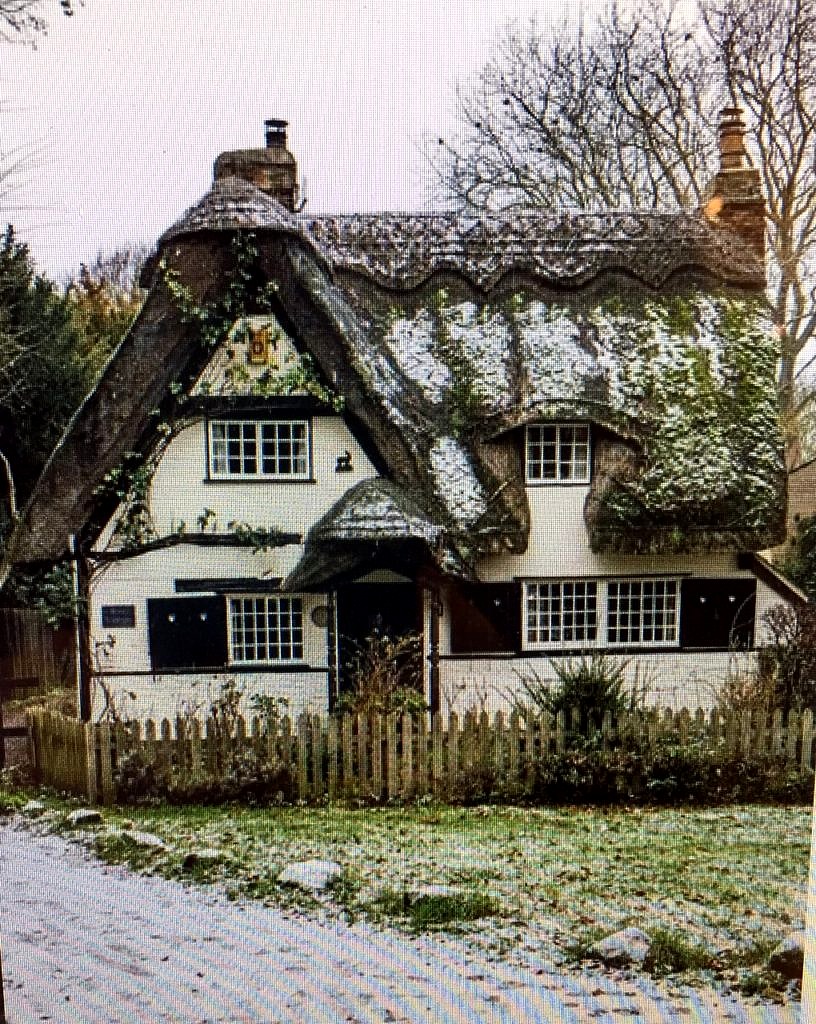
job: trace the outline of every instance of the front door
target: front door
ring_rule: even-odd
[[[421,637],[422,627],[421,590],[412,582],[388,583],[353,583],[338,589],[337,604],[339,690],[341,694],[353,690],[360,676],[370,678],[372,670],[381,667],[373,663],[385,657],[392,645],[409,636]],[[415,658],[402,657],[397,664],[401,685],[421,685],[421,650],[417,649]]]

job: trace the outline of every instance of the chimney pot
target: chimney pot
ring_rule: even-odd
[[[286,120],[271,118],[265,120],[265,136],[267,148],[286,148],[287,144],[287,129],[288,123]]]
[[[737,107],[726,107],[721,112],[719,124],[719,169],[706,191],[701,212],[711,221],[740,235],[762,261],[765,257],[765,208],[758,169],[752,165],[745,146],[746,127],[742,110]]]
[[[275,118],[265,119],[265,147],[230,151],[220,154],[214,163],[214,177],[216,181],[233,176],[244,179],[291,210],[297,207],[297,163],[287,147],[287,121]]]
[[[736,106],[722,109],[719,126],[720,169],[725,171],[749,167],[750,163],[745,145],[745,138],[746,128],[742,110]]]

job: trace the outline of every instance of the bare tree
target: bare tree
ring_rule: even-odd
[[[610,0],[597,17],[542,28],[535,22],[509,28],[472,88],[458,92],[459,129],[454,138],[437,140],[432,157],[444,195],[475,209],[503,209],[530,204],[569,207],[698,208],[716,168],[716,130],[719,108],[733,103],[748,114],[750,154],[762,177],[768,210],[769,295],[783,342],[778,385],[785,407],[793,409],[796,376],[805,374],[812,360],[796,360],[816,331],[816,0],[697,0],[696,10],[665,0],[639,0],[636,11],[617,0]]]
[[[47,21],[43,13],[49,6],[61,10],[66,16],[72,16],[74,12],[74,0],[53,0],[49,3],[45,0],[0,0],[0,40],[8,42],[30,42],[47,29]]]

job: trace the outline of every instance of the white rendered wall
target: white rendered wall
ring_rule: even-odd
[[[693,710],[699,707],[710,709],[715,703],[719,687],[729,674],[749,671],[757,656],[750,652],[671,651],[620,656],[610,655],[612,661],[626,663],[626,676],[632,687],[642,694],[646,705],[676,709],[686,707]],[[509,712],[517,699],[525,700],[521,678],[538,679],[555,686],[557,682],[549,657],[495,656],[478,660],[442,659],[440,663],[440,705],[443,712],[455,711],[461,713],[473,708]]]
[[[656,574],[755,578],[752,572],[738,568],[736,553],[726,552],[691,556],[603,554],[591,551],[583,511],[589,486],[557,484],[527,487],[532,523],[528,548],[522,555],[505,554],[482,559],[476,568],[482,581],[544,578],[614,577]],[[664,707],[711,708],[724,679],[731,672],[746,672],[756,661],[755,653],[661,650],[613,657],[626,662],[629,681],[644,691],[648,704]],[[508,710],[523,689],[519,676],[537,676],[556,685],[550,659],[543,655],[450,656],[450,616],[444,608],[440,634],[440,690],[442,710],[464,711],[472,707]],[[768,640],[762,620],[767,610],[783,599],[762,581],[757,579],[755,640],[758,646]]]
[[[377,475],[374,468],[340,416],[316,416],[311,421],[314,482],[297,482],[254,480],[208,480],[206,461],[206,424],[202,419],[189,426],[170,442],[154,474],[149,496],[149,503],[156,531],[161,536],[171,533],[183,522],[188,533],[199,530],[198,519],[208,509],[215,515],[208,518],[207,529],[213,532],[228,532],[228,522],[243,522],[253,526],[304,534],[351,486]],[[346,452],[350,452],[353,469],[348,472],[335,473],[336,460]],[[294,567],[300,553],[298,548],[288,548],[284,572]]]
[[[286,576],[298,562],[304,548],[299,543],[256,554],[250,548],[208,547],[183,544],[98,566],[91,579],[89,617],[90,649],[94,670],[117,695],[117,709],[130,717],[174,716],[193,703],[208,708],[224,682],[234,677],[249,695],[256,692],[286,697],[291,715],[306,710],[325,710],[327,703],[327,629],[313,625],[311,613],[316,606],[326,604],[325,595],[304,595],[304,662],[313,672],[259,671],[255,673],[227,669],[219,673],[151,673],[146,600],[178,596],[173,581],[185,578],[274,578]],[[209,532],[229,533],[229,521],[305,535],[312,526],[349,488],[377,473],[340,416],[316,416],[311,421],[314,483],[207,481],[205,421],[192,423],[170,442],[154,473],[148,500],[157,536],[172,534],[183,522],[187,533],[201,532],[197,520],[209,509],[215,514],[206,520]],[[103,605],[134,605],[136,628],[103,628],[100,613]],[[335,473],[336,460],[349,451],[353,471]],[[94,685],[93,706],[97,714],[104,706],[104,693]],[[115,516],[103,532],[98,548],[103,550],[110,542]]]
[[[141,720],[152,719],[158,723],[164,718],[172,721],[178,716],[193,715],[200,718],[206,718],[214,701],[221,695],[224,684],[234,680],[242,695],[240,710],[248,719],[253,715],[251,699],[255,694],[280,698],[286,702],[278,710],[294,719],[303,712],[325,713],[327,705],[328,677],[326,672],[231,673],[227,670],[223,672],[158,673],[147,675],[95,675],[92,681],[92,720],[96,721],[104,714],[106,706],[105,688],[110,692],[117,712],[125,720]]]

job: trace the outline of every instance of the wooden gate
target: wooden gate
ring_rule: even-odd
[[[50,626],[39,613],[31,609],[17,608],[0,608],[0,686],[3,681],[35,680],[34,686],[49,686],[70,685],[73,678],[73,635],[71,629],[56,629]]]
[[[38,687],[36,679],[19,679],[15,681],[0,679],[0,770],[6,767],[6,738],[20,738],[28,736],[28,726],[21,720],[21,724],[7,725],[5,721],[4,710],[4,702]]]

